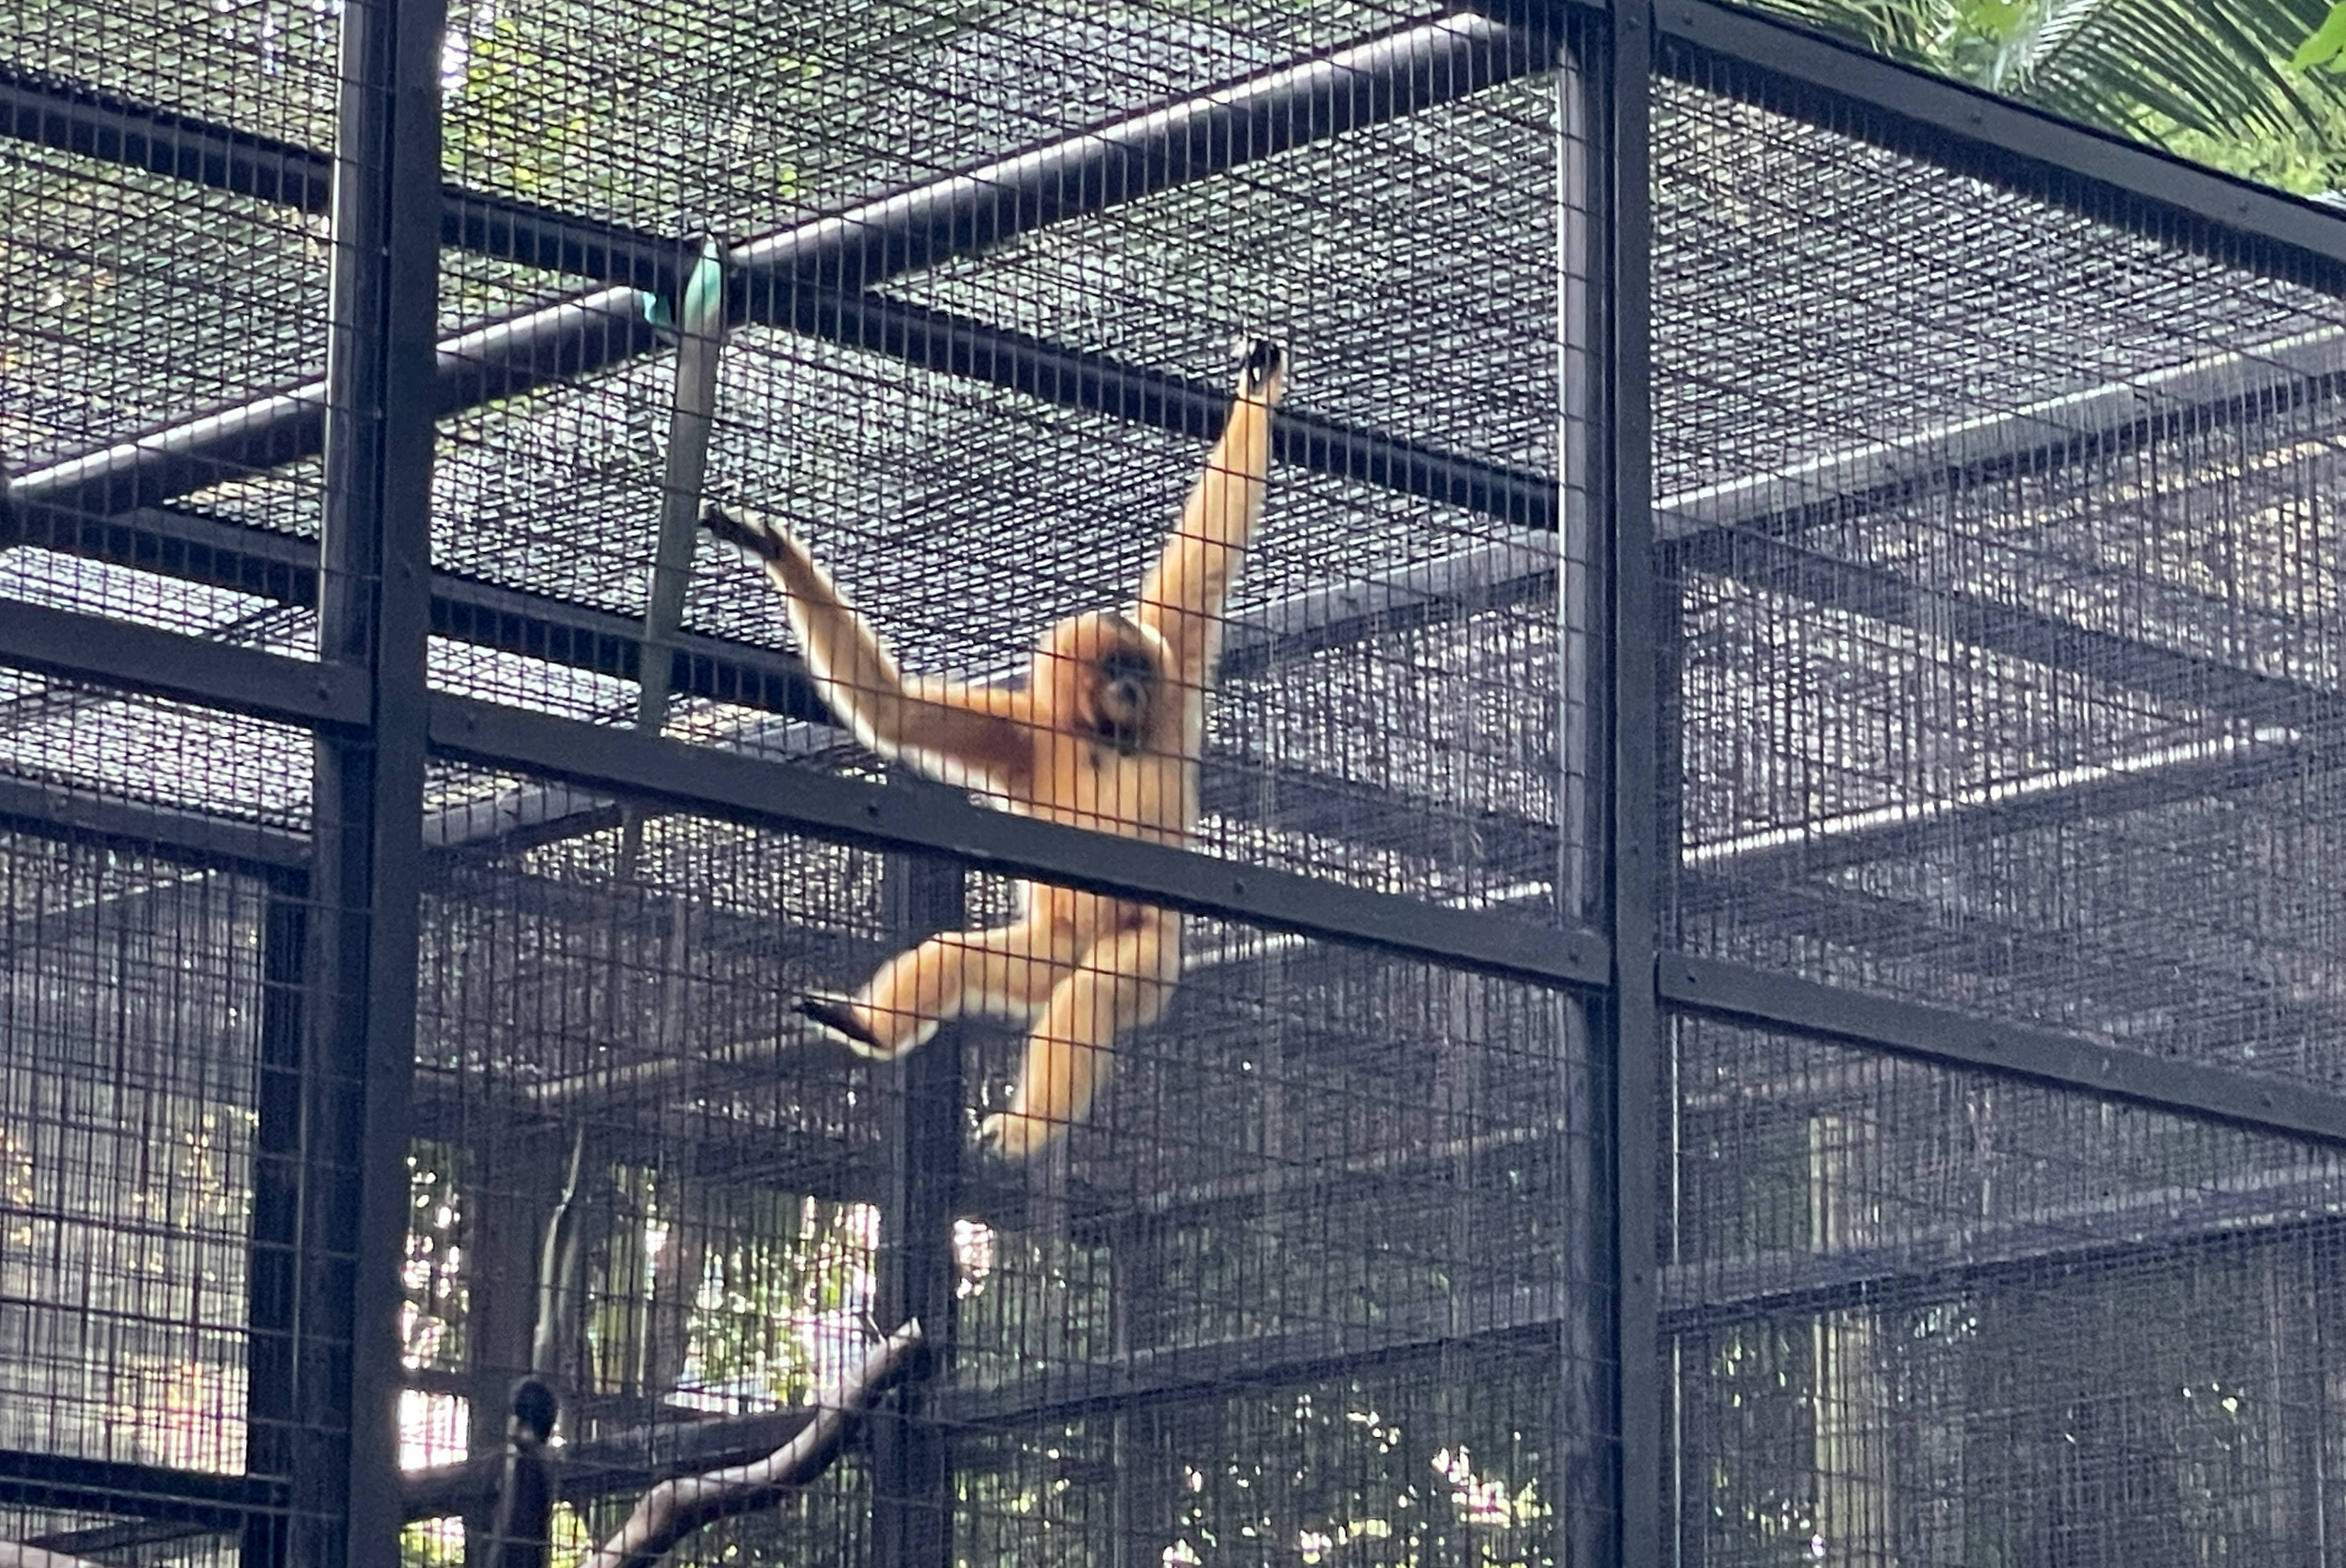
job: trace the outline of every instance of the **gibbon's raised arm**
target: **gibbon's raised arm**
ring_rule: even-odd
[[[830,577],[793,535],[770,523],[739,520],[713,506],[705,509],[701,522],[714,536],[756,555],[785,595],[789,616],[822,700],[865,746],[951,784],[1017,796],[1027,789],[1032,769],[1032,746],[1012,712],[1018,695],[927,677],[907,681],[865,618],[849,605]]]
[[[1142,581],[1135,615],[1163,638],[1173,655],[1175,679],[1194,690],[1209,684],[1220,648],[1222,616],[1227,596],[1261,511],[1270,456],[1270,411],[1285,390],[1286,361],[1281,345],[1263,339],[1250,344],[1243,356],[1234,405],[1158,560]]]

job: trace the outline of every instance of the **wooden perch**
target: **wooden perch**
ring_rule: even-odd
[[[833,1392],[818,1400],[812,1419],[787,1443],[763,1458],[741,1465],[663,1481],[644,1494],[622,1529],[582,1563],[582,1568],[651,1568],[686,1537],[710,1522],[772,1505],[789,1492],[811,1482],[826,1470],[852,1423],[884,1390],[903,1376],[923,1335],[918,1319],[908,1322],[872,1347],[859,1368]]]

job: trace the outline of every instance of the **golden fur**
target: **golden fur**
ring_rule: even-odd
[[[1129,611],[1083,614],[1053,625],[1034,650],[1023,687],[992,687],[901,675],[886,647],[799,542],[780,528],[709,512],[710,531],[757,555],[787,597],[790,618],[823,699],[865,745],[1011,810],[1071,826],[1172,844],[1185,843],[1196,824],[1205,700],[1219,655],[1223,607],[1260,516],[1270,454],[1270,412],[1284,392],[1285,361],[1277,345],[1258,341],[1247,351],[1229,421]],[[988,1119],[981,1135],[1011,1158],[1030,1157],[1086,1114],[1109,1069],[1114,1039],[1160,1016],[1180,975],[1180,919],[1173,911],[1042,884],[1026,885],[1021,919],[1006,927],[937,935],[885,964],[852,1000],[808,997],[801,1010],[859,1053],[886,1060],[920,1045],[944,1020],[968,1013],[1031,1023],[1022,1075],[1007,1111]]]

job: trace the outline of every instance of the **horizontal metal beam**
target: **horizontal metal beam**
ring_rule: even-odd
[[[2299,1083],[2102,1044],[2084,1037],[1852,991],[1744,964],[1690,955],[1664,953],[1657,961],[1657,989],[1662,1002],[1688,1013],[1878,1049],[1948,1067],[1977,1071],[2256,1132],[2346,1146],[2346,1096]]]
[[[1899,65],[1780,20],[1708,0],[1656,0],[1657,66],[1694,85],[1733,92],[1787,114],[2144,235],[2168,246],[2184,244],[2231,265],[2242,265],[2332,292],[2346,292],[2346,216],[1935,75]]]
[[[753,295],[761,288],[803,281],[848,290],[868,287],[1078,216],[1100,212],[1300,147],[1423,111],[1553,65],[1553,51],[1534,46],[1526,34],[1477,15],[1457,15],[1413,25],[1328,53],[1262,72],[1155,109],[1113,119],[1017,155],[739,247],[729,259]]]
[[[434,697],[430,741],[436,755],[764,827],[872,847],[951,858],[969,867],[1369,947],[1541,983],[1596,987],[1611,978],[1606,943],[1593,932],[1546,928],[1521,921],[1332,884],[1325,879],[1233,862],[1183,850],[1078,830],[944,799],[941,792],[876,785],[493,704],[442,696]]]
[[[1946,845],[1971,843],[2035,830],[2118,817],[2183,800],[2242,795],[2277,780],[2331,771],[2346,762],[2346,748],[2335,742],[2315,745],[2285,734],[2218,739],[2146,756],[2123,757],[1955,793],[1950,797],[1815,819],[1786,829],[1685,847],[1680,862],[1695,872],[1717,873],[1746,887],[1793,875],[1810,879],[1834,870]]]
[[[2171,647],[1986,597],[1919,584],[1904,575],[1760,535],[1706,537],[1704,548],[1679,555],[1682,565],[1873,622],[1901,626],[2045,667],[2075,673],[2102,685],[2208,708],[2225,717],[2259,725],[2331,726],[2346,718],[2346,696],[2307,681],[2265,674],[2229,660]]]
[[[184,114],[7,62],[0,62],[0,136],[321,216],[329,210],[333,160],[318,149]],[[444,186],[443,241],[445,246],[547,270],[651,290],[672,288],[682,255],[680,243],[649,233],[450,185]]]
[[[318,583],[316,540],[167,507],[141,507],[115,517],[94,516],[51,506],[27,506],[4,540],[244,593],[291,606],[314,607]],[[640,619],[444,572],[433,575],[432,630],[435,636],[626,680],[638,677],[642,633]],[[681,632],[672,639],[672,688],[688,695],[808,720],[825,720],[827,714],[796,657],[752,643]]]
[[[2272,1041],[2325,1041],[2346,1032],[2346,1010],[2313,987],[2299,987],[2257,972],[2255,961],[2207,950],[2187,911],[2170,930],[2154,921],[2064,927],[1974,907],[1961,921],[1947,921],[1932,902],[1861,888],[1831,877],[1732,882],[1696,872],[1681,879],[1676,903],[1691,931],[1722,920],[1740,929],[1744,940],[1715,955],[1771,972],[1809,973],[1802,954],[1874,955],[1897,970],[1901,955],[1926,954],[1933,976],[1980,974],[2002,983],[1964,1004],[1974,1016],[2025,1018],[2048,1000],[2074,1010],[2066,1015],[2106,1021],[2114,1037],[2150,1042],[2153,1054],[2190,1061],[2221,1049],[2222,1031],[2206,1028],[2209,999],[2253,1013],[2261,1035]],[[2257,1071],[2256,1077],[2301,1078],[2305,1069],[2286,1058]],[[2280,963],[2310,956],[2303,941],[2284,947]],[[1912,983],[1892,993],[1928,1003],[1933,993]],[[2219,1059],[2218,1066],[2249,1071]]]
[[[1552,1339],[1564,1302],[1589,1287],[1576,1282],[1455,1295],[1440,1319],[1392,1325],[1323,1323],[1216,1343],[1144,1350],[1113,1359],[1078,1363],[994,1387],[941,1389],[935,1402],[939,1420],[958,1428],[999,1429],[1079,1415],[1086,1410],[1190,1399],[1227,1399],[1235,1389],[1276,1387],[1381,1365],[1402,1363],[1460,1348],[1514,1339],[1552,1356]]]
[[[1274,663],[1442,619],[1522,603],[1553,589],[1556,568],[1554,534],[1533,527],[1440,557],[1287,596],[1233,614],[1225,631],[1224,678],[1245,678]],[[308,608],[316,603],[315,540],[168,506],[141,507],[109,517],[47,506],[25,506],[0,543],[26,545]],[[635,617],[444,572],[433,574],[434,635],[631,681],[638,673],[642,627]],[[828,721],[796,655],[742,640],[679,632],[672,677],[678,691],[801,720]],[[1472,460],[1446,459],[1461,473],[1476,474]]]
[[[282,1484],[268,1479],[0,1449],[0,1506],[183,1521],[223,1531],[237,1531],[256,1515],[283,1512],[288,1501]]]
[[[2270,419],[2346,396],[2346,328],[2322,327],[2272,341],[2206,355],[2180,365],[1992,413],[1924,425],[1885,439],[1664,497],[1658,502],[1658,536],[1679,546],[1710,530],[1796,535],[1803,529],[2013,476],[2047,473],[2068,464],[2118,455],[2185,433]],[[2276,431],[2276,443],[2297,439],[2297,431]]]
[[[1984,1222],[1957,1216],[1871,1246],[1762,1252],[1713,1258],[1664,1270],[1664,1323],[1671,1332],[1694,1332],[1749,1322],[1764,1316],[1890,1308],[1946,1299],[2006,1280],[2039,1288],[2058,1271],[2140,1259],[2166,1248],[2249,1237],[2270,1242],[2308,1231],[2346,1231],[2346,1212],[2333,1171],[2302,1166],[2232,1174],[2195,1185],[2126,1191],[2019,1217]]]
[[[2052,1270],[2144,1255],[2145,1248],[2241,1237],[2277,1239],[2312,1226],[2346,1230],[2346,1208],[2333,1178],[2317,1167],[2296,1166],[2239,1174],[2203,1186],[2127,1191],[2018,1219],[1984,1223],[1956,1216],[1879,1247],[1776,1252],[1666,1266],[1658,1273],[1662,1331],[1688,1333],[1767,1316],[1944,1299],[2006,1278],[2042,1281]],[[1479,1344],[1552,1334],[1566,1289],[1529,1287],[1462,1298],[1449,1323],[1384,1330],[1365,1325],[1317,1327],[1203,1346],[1168,1348],[984,1390],[954,1390],[941,1400],[941,1417],[960,1424],[1002,1429],[1096,1409],[1227,1395],[1232,1386],[1272,1385]]]
[[[1432,107],[1550,65],[1551,55],[1508,28],[1478,16],[1456,15],[1250,76],[1142,114],[1108,120],[1034,149],[739,244],[725,259],[742,319],[782,318],[799,287],[859,290],[1067,219],[1096,213],[1294,148]],[[314,455],[323,429],[324,383],[318,381],[199,419],[186,420],[17,476],[16,502],[104,515],[168,501],[211,484]],[[659,342],[633,280],[444,340],[438,350],[439,412],[445,414],[589,372],[652,349]]]
[[[332,173],[332,159],[312,148],[175,112],[6,61],[0,61],[0,136],[321,215],[328,210]]]
[[[774,293],[762,321],[933,371],[1011,390],[1056,406],[1101,412],[1128,423],[1209,442],[1219,436],[1230,401],[1225,390],[1125,363],[1105,354],[1073,350],[984,322],[870,293],[850,293],[809,285]],[[1556,528],[1557,484],[1551,477],[1352,427],[1302,412],[1288,412],[1273,426],[1273,456],[1284,466],[1428,500],[1504,521],[1520,529],[1551,532]]]
[[[361,674],[348,667],[297,659],[100,616],[47,607],[15,599],[0,598],[0,665],[137,691],[298,726],[357,726],[370,716],[366,684]]]
[[[134,855],[152,855],[171,863],[255,874],[302,872],[309,865],[310,841],[307,834],[168,806],[104,798],[24,779],[0,777],[0,827],[37,835],[102,843]]]

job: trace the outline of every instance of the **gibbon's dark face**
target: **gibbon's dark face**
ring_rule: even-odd
[[[1087,704],[1092,729],[1098,739],[1115,746],[1119,754],[1129,757],[1138,750],[1148,730],[1162,677],[1158,659],[1137,628],[1119,616],[1103,617],[1104,644],[1093,657]]]
[[[1094,703],[1096,726],[1103,738],[1113,742],[1124,755],[1132,755],[1147,729],[1158,677],[1154,660],[1138,649],[1119,648],[1107,654],[1097,666]]]

